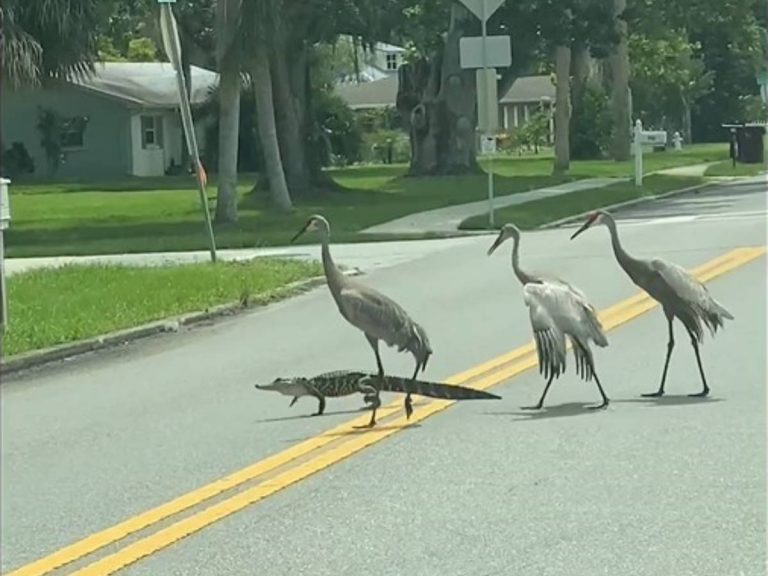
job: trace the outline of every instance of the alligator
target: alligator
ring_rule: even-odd
[[[357,393],[363,394],[366,407],[372,409],[380,408],[381,402],[378,392],[399,392],[450,400],[489,399],[500,399],[501,397],[485,391],[466,387],[393,376],[381,376],[360,371],[344,370],[324,373],[310,378],[302,377],[278,378],[269,384],[255,384],[256,389],[277,391],[285,396],[294,396],[289,406],[293,406],[301,396],[314,396],[318,401],[318,411],[312,415],[317,416],[324,414],[326,397],[342,397]]]

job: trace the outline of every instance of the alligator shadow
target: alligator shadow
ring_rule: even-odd
[[[264,423],[288,421],[313,418],[319,418],[336,415],[352,414],[356,414],[363,410],[367,410],[367,408],[361,408],[363,409],[353,410],[327,411],[320,415],[313,413],[272,418],[256,420],[253,423]]]

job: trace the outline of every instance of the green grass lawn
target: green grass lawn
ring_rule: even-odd
[[[206,249],[206,237],[197,193],[191,176],[175,176],[160,178],[128,178],[122,181],[82,184],[71,182],[27,184],[11,183],[12,223],[6,234],[6,248],[8,257],[43,256],[192,250]],[[242,174],[239,189],[239,221],[234,225],[215,227],[217,247],[224,248],[284,245],[310,214],[320,212],[330,220],[334,242],[369,241],[385,237],[357,234],[364,228],[417,212],[467,202],[482,200],[486,197],[486,178],[484,174],[450,177],[416,178],[403,177],[407,169],[404,164],[330,170],[331,175],[343,187],[341,192],[296,201],[296,211],[290,215],[276,214],[269,210],[263,198],[248,194],[255,175]],[[632,173],[631,162],[595,161],[573,161],[568,177],[551,177],[551,156],[545,151],[542,156],[498,157],[493,162],[496,196],[502,196],[588,176],[628,176]],[[649,153],[645,158],[645,171],[727,158],[727,144],[690,146],[682,152]],[[212,215],[215,207],[215,175],[207,188]],[[314,238],[301,238],[299,242],[314,242]]]
[[[299,261],[265,258],[245,263],[226,262],[152,267],[70,265],[59,268],[42,269],[13,275],[8,278],[9,306],[9,320],[4,345],[6,357],[28,351],[83,339],[180,314],[201,310],[220,304],[237,301],[264,302],[286,295],[286,284],[322,274],[320,264]]]
[[[765,163],[751,164],[737,163],[735,167],[732,164],[731,159],[709,166],[705,172],[705,176],[754,176],[766,171],[767,168]]]
[[[522,229],[531,229],[555,220],[612,204],[643,197],[651,197],[669,191],[695,185],[703,182],[704,178],[660,175],[653,175],[643,178],[643,187],[636,187],[632,181],[625,181],[602,188],[585,190],[571,194],[542,199],[500,209],[495,211],[495,223],[497,228],[508,222],[512,222]],[[470,230],[477,229],[488,229],[488,214],[480,214],[464,220],[460,225],[460,229]]]

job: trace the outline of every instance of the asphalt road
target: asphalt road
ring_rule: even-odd
[[[701,388],[693,354],[680,326],[668,382],[669,398],[653,401],[638,396],[657,387],[665,353],[666,325],[658,308],[609,332],[610,347],[595,352],[598,371],[613,404],[596,414],[583,408],[600,400],[594,384],[579,381],[571,371],[552,386],[545,411],[533,414],[519,409],[538,400],[544,382],[532,369],[494,388],[504,400],[458,404],[122,570],[129,575],[349,574],[562,575],[764,575],[766,571],[766,263],[765,256],[710,282],[710,291],[737,317],[714,340],[707,338],[702,352],[713,395],[705,400],[684,396]],[[376,366],[365,338],[341,319],[325,287],[253,313],[171,336],[164,336],[9,379],[2,385],[2,571],[9,571],[358,416],[361,398],[330,399],[325,417],[305,418],[316,406],[305,398],[289,409],[288,398],[254,390],[253,383],[281,376]],[[471,237],[421,250],[388,266],[375,266],[362,280],[395,298],[428,330],[435,352],[424,377],[439,381],[531,341],[521,290],[509,267],[509,245],[487,258],[491,237]],[[738,247],[766,244],[766,184],[754,182],[621,210],[620,232],[626,248],[635,254],[662,256],[692,268]],[[523,235],[522,265],[556,273],[580,286],[600,310],[638,293],[615,262],[603,226],[569,241],[573,226]],[[389,372],[409,374],[411,358],[386,349],[382,357]]]

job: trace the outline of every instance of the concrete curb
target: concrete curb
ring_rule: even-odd
[[[705,182],[692,186],[674,190],[651,196],[646,196],[618,203],[603,206],[599,209],[609,210],[639,204],[645,202],[662,199],[668,197],[688,192],[697,191],[713,186],[722,186],[721,182]],[[592,209],[584,212],[556,220],[536,227],[536,229],[548,229],[555,228],[567,223],[584,219],[588,215],[592,213],[596,209]]]
[[[237,301],[218,305],[202,311],[193,312],[152,322],[142,325],[97,336],[76,342],[68,343],[20,354],[0,361],[0,375],[4,376],[90,353],[115,347],[163,333],[179,332],[182,327],[192,327],[203,322],[227,316],[232,316],[304,293],[327,282],[324,276],[316,276],[311,278],[290,283],[268,295],[245,302]],[[341,271],[348,276],[356,276],[364,274],[358,268]]]

